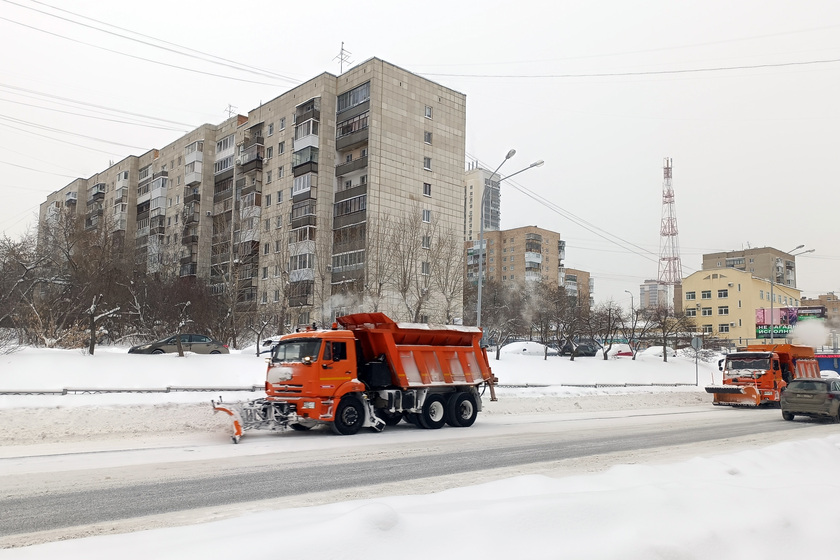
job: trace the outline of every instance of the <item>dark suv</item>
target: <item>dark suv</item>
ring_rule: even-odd
[[[831,418],[835,421],[840,421],[840,378],[803,378],[792,380],[781,395],[781,407],[782,415],[785,420],[793,420],[796,415],[801,415],[813,417]]]

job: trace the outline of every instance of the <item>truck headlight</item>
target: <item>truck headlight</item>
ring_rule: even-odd
[[[314,409],[315,407],[315,402],[310,401],[306,401],[305,403],[304,401],[302,408],[305,409]]]

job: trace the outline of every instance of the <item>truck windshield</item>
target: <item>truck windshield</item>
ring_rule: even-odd
[[[278,343],[273,352],[272,360],[282,362],[296,362],[313,361],[317,359],[320,349],[322,339],[310,338],[298,339],[285,340]]]
[[[769,358],[736,358],[727,360],[727,370],[760,370],[765,371],[770,368],[770,362]]]

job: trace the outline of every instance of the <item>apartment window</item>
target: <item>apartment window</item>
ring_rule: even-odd
[[[281,204],[282,202],[282,196],[283,192],[282,190],[278,190],[276,194],[277,194],[277,204]]]
[[[280,240],[275,240],[275,253],[277,253],[281,252],[282,246],[282,244]]]
[[[711,307],[706,307],[702,308],[702,316],[711,316],[713,315]]]
[[[267,184],[272,182],[272,170],[271,172],[270,170],[266,172],[266,182]],[[270,205],[270,196],[268,196],[266,202],[266,206]]]
[[[226,150],[234,148],[234,135],[231,135],[221,140],[216,143],[216,152],[220,153]]]
[[[430,223],[431,221],[431,210],[425,209],[422,212],[422,221],[425,223]]]
[[[270,206],[271,204],[271,194],[266,194],[265,197],[265,204],[266,206]],[[270,183],[270,178],[269,181]]]
[[[278,145],[278,154],[282,154],[285,153],[285,141],[281,141]]]
[[[432,118],[432,107],[428,106],[425,106],[424,114],[425,118],[433,119]]]
[[[425,261],[421,263],[421,274],[425,275],[429,275],[431,272],[430,262],[426,261]]]
[[[729,313],[729,307],[727,306],[719,306],[718,309],[718,314],[721,315],[728,315]]]
[[[265,243],[263,249],[263,253],[264,255],[268,255],[270,251],[270,245],[269,243]]]
[[[266,304],[267,302],[267,292],[263,291],[261,295],[261,304]]]
[[[423,195],[426,196],[431,196],[431,184],[429,183],[423,183]]]
[[[348,163],[352,162],[353,157],[352,154],[352,153],[348,154],[347,154],[345,158],[345,162]]]
[[[362,185],[368,184],[367,183],[367,177],[366,175],[362,175],[360,178],[359,184]]]
[[[725,324],[719,324],[718,328],[718,332],[721,333],[729,333],[730,328],[729,324],[723,323]]]
[[[273,135],[274,131],[274,124],[272,123],[268,125],[268,136],[269,136]]]
[[[696,298],[696,292],[692,291],[690,292],[686,292],[685,295],[685,299],[688,300],[695,300]]]
[[[368,153],[368,152],[367,148],[362,148],[360,152],[360,157],[365,158],[363,157],[367,157]]]
[[[719,298],[727,298],[728,296],[728,289],[720,289],[719,291],[718,289],[717,296]]]
[[[350,180],[346,180],[344,183],[344,188],[346,189],[350,189],[352,186],[352,181]]]
[[[273,156],[273,148],[274,147],[270,146],[266,148],[266,159],[271,159]]]
[[[275,219],[275,225],[276,229],[280,229],[282,226],[282,216],[277,216]]]
[[[696,308],[686,308],[685,313],[686,317],[696,317]]]
[[[705,290],[701,292],[701,298],[704,299],[711,299],[711,290]]]
[[[284,130],[285,128],[285,121],[286,121],[285,117],[282,117],[279,122],[279,127],[278,125],[279,130]]]
[[[760,290],[760,299],[763,300],[764,298],[764,291],[762,290]]]
[[[339,95],[337,98],[337,112],[341,112],[345,110],[361,104],[370,99],[370,83],[368,82]]]
[[[277,170],[277,175],[278,179],[284,177],[284,166],[279,166]],[[279,198],[278,201],[279,202],[280,202]]]
[[[714,334],[713,333],[713,329],[712,325],[708,324],[709,325],[704,325],[702,326],[702,330],[703,334],[708,335]]]
[[[268,268],[269,267],[265,266],[263,267],[262,268],[262,279],[267,279],[268,277]]]
[[[429,131],[424,131],[424,141],[427,145],[432,143],[432,133]]]
[[[276,303],[280,301],[280,291],[279,289],[274,291],[274,302]]]
[[[422,237],[421,246],[425,249],[429,249],[431,244],[431,236],[426,235]]]
[[[424,157],[423,160],[423,168],[426,170],[431,170],[431,158],[429,157]]]

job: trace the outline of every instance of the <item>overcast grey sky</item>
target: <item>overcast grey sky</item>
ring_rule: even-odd
[[[518,152],[501,170],[506,176],[541,158],[547,163],[502,184],[502,227],[533,225],[557,231],[567,240],[567,266],[593,273],[596,302],[611,298],[626,306],[642,281],[658,276],[663,158],[672,157],[682,263],[686,275],[700,268],[701,253],[767,246],[787,251],[801,244],[816,251],[798,258],[799,286],[808,297],[840,289],[840,252],[833,237],[838,209],[837,129],[840,115],[840,2],[759,0],[679,2],[665,0],[497,1],[335,1],[234,3],[214,0],[127,2],[0,0],[0,49],[4,55],[0,85],[0,231],[15,237],[34,224],[40,202],[76,177],[87,177],[124,157],[168,144],[197,125],[223,121],[229,104],[243,113],[323,71],[339,74],[338,54],[343,41],[354,63],[376,56],[467,94],[467,154],[494,169],[511,147]]]

